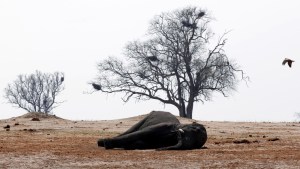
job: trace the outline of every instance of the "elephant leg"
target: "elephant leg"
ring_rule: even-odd
[[[180,150],[182,147],[182,140],[181,131],[179,130],[176,132],[177,136],[177,144],[175,145],[170,146],[166,147],[164,147],[156,149],[157,150],[159,151],[164,150]]]
[[[138,130],[139,130],[140,127],[144,124],[148,117],[147,115],[145,118],[141,120],[126,131],[125,132],[120,134],[117,136],[115,137],[118,137],[129,134],[130,133],[134,132]],[[97,141],[99,147],[105,147],[104,142],[108,140],[109,139],[99,139],[98,142]]]
[[[140,149],[146,149],[150,147],[150,145],[145,142],[141,140],[138,140],[132,143],[133,144],[126,146],[128,147],[124,147],[125,150],[129,150]]]
[[[148,144],[143,141],[147,141],[154,138],[159,139],[173,132],[175,127],[173,124],[169,124],[163,123],[165,124],[160,124],[151,126],[134,132],[119,136],[109,139],[105,139],[100,143],[104,143],[103,144],[106,149],[119,148],[137,149],[140,148],[147,148]]]
[[[117,137],[131,133],[136,131],[144,124],[148,117],[147,115],[145,118],[141,120],[126,131],[123,133],[117,136]]]
[[[98,145],[98,147],[104,147],[104,140],[106,139],[99,139],[97,143]]]

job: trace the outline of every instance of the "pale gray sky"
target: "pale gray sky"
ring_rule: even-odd
[[[145,35],[150,21],[155,15],[192,5],[208,10],[215,20],[210,26],[217,36],[227,31],[232,30],[227,37],[226,52],[230,59],[234,59],[251,78],[251,82],[247,85],[242,82],[237,89],[228,99],[216,94],[211,102],[197,103],[194,109],[194,118],[202,120],[261,121],[292,121],[297,118],[293,115],[300,110],[300,58],[299,40],[300,36],[300,19],[299,2],[292,0],[266,0],[262,1],[256,0],[247,1],[231,0],[224,1],[214,0],[114,0],[53,0],[49,1],[41,0],[0,0],[0,119],[16,116],[27,113],[23,110],[14,108],[2,98],[4,88],[20,74],[34,73],[35,69],[44,72],[62,71],[66,74],[65,89],[57,99],[67,101],[54,110],[55,114],[63,118],[93,120],[122,118],[147,113],[153,110],[163,110],[178,114],[174,107],[163,105],[155,101],[141,102],[132,101],[125,104],[121,101],[120,95],[108,95],[98,92],[91,94],[83,94],[92,90],[88,83],[95,78],[97,72],[96,65],[100,60],[110,56],[122,57],[122,51],[127,42],[141,38]],[[280,65],[285,56],[295,60],[293,68]]]

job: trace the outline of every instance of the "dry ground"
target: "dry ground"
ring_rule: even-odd
[[[69,168],[142,168],[222,168],[276,168],[280,169],[291,168],[300,168],[300,123],[256,123],[234,122],[215,122],[199,121],[206,126],[209,136],[208,141],[205,145],[206,149],[182,151],[162,151],[148,150],[144,151],[138,150],[106,150],[102,148],[98,148],[96,142],[98,138],[110,137],[121,133],[144,117],[141,116],[125,119],[106,121],[71,121],[62,119],[55,117],[39,117],[40,121],[31,121],[35,115],[31,114],[0,121],[0,168]],[[191,123],[191,120],[184,119],[180,119],[182,123]],[[6,124],[11,126],[9,131],[3,128]]]

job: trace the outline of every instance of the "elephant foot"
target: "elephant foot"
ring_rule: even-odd
[[[98,143],[98,147],[104,147],[104,139],[99,139],[97,143]]]
[[[113,149],[114,148],[110,141],[107,139],[103,141],[105,149]]]
[[[105,147],[105,149],[110,149],[114,148],[111,143],[108,139],[99,139],[97,143],[98,143],[98,147]]]

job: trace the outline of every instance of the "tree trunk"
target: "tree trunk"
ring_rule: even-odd
[[[184,99],[182,97],[182,89],[180,85],[180,82],[178,73],[176,73],[177,80],[178,86],[178,93],[179,99],[178,97],[179,102],[179,106],[176,108],[178,108],[180,117],[186,117],[186,112]]]
[[[186,110],[184,100],[181,100],[180,106],[178,108],[180,117],[182,117],[186,118],[187,114],[186,115]]]
[[[185,111],[181,108],[179,108],[179,113],[180,117],[186,117],[186,115]]]
[[[179,112],[179,116],[182,117],[192,119],[193,109],[194,101],[191,99],[190,99],[186,108],[184,101],[181,102],[180,106],[177,107]]]
[[[180,117],[182,117],[186,118],[187,114],[186,113],[185,107],[180,107],[179,109],[179,113]]]
[[[192,119],[193,107],[193,102],[190,106],[190,103],[187,108],[186,115],[187,118]]]
[[[186,116],[187,118],[192,119],[193,108],[194,100],[193,99],[189,99],[188,106],[187,104]]]
[[[176,108],[177,106],[179,112],[179,116],[182,117],[192,119],[193,110],[194,100],[192,96],[188,101],[187,107],[186,105],[185,107],[185,103],[183,99],[180,100],[180,104],[176,105]]]

